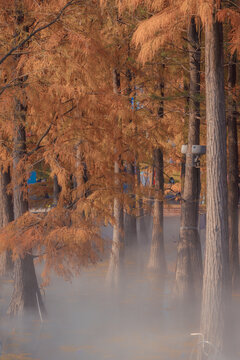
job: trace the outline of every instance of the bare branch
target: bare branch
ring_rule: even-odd
[[[35,151],[39,150],[42,146],[41,147],[41,143],[43,140],[48,134],[52,126],[54,121],[57,117],[57,115],[55,114],[53,119],[49,126],[40,138],[37,143],[34,149],[28,153],[27,154],[28,156],[32,155]]]
[[[74,5],[80,2],[81,1],[71,0],[66,3],[66,4],[58,13],[56,17],[50,22],[40,27],[35,30],[30,34],[22,41],[17,45],[14,47],[0,59],[0,65],[10,56],[18,49],[22,47],[26,43],[33,37],[38,33],[51,26],[57,22],[60,19],[64,12],[69,6]]]
[[[75,109],[76,107],[74,104],[71,109],[67,110],[62,116],[65,116]]]
[[[42,140],[46,137],[50,130],[52,126],[52,122],[47,129],[41,137],[37,143],[34,149],[26,154],[29,156],[33,154],[33,153],[43,147],[41,145]]]
[[[29,74],[24,74],[20,76],[13,79],[8,83],[1,87],[0,92],[0,97],[4,92],[4,91],[10,88],[12,88],[18,85],[17,83],[18,79],[20,81],[22,79],[27,77],[28,75]]]

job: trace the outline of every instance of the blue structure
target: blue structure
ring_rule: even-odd
[[[141,104],[137,101],[136,101],[134,97],[133,97],[130,99],[132,110],[139,110],[139,109],[144,107],[139,105]]]
[[[149,175],[151,175],[147,172],[143,170],[140,173],[140,180],[142,185],[145,186],[150,186],[150,180]]]
[[[37,181],[37,175],[36,171],[32,171],[30,174],[30,176],[28,180],[27,179],[27,184],[35,184]]]

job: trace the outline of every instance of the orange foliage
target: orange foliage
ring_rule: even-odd
[[[136,185],[136,179],[122,171],[117,182],[113,175],[113,164],[121,155],[123,171],[124,164],[138,161],[138,165],[152,165],[152,149],[157,146],[163,149],[168,172],[180,172],[180,146],[183,142],[183,129],[186,116],[186,95],[183,85],[187,70],[185,66],[186,53],[182,40],[190,15],[195,14],[207,22],[207,14],[212,8],[212,1],[132,0],[127,2],[134,10],[134,15],[126,10],[126,1],[121,1],[119,14],[115,2],[107,0],[101,8],[98,0],[88,0],[83,2],[75,1],[54,24],[32,37],[27,46],[17,50],[14,56],[9,56],[1,66],[1,82],[6,88],[1,94],[1,163],[5,169],[12,165],[14,102],[16,96],[27,102],[27,116],[25,125],[27,150],[19,164],[19,184],[25,183],[25,196],[29,195],[26,184],[29,174],[40,162],[49,169],[51,178],[55,173],[62,189],[57,207],[46,214],[32,214],[28,212],[0,232],[1,249],[12,249],[14,256],[32,251],[43,256],[46,270],[53,269],[60,274],[68,277],[83,265],[96,262],[103,249],[103,241],[99,234],[103,223],[114,223],[112,212],[113,199],[118,197],[127,210],[132,202],[131,194],[123,193],[123,184],[131,183],[136,196],[149,197],[149,190]],[[30,32],[54,19],[61,8],[66,5],[67,1],[37,1],[25,0],[24,5],[24,21],[17,41],[27,36],[26,26]],[[6,31],[0,31],[0,46],[3,54],[10,50],[14,43],[14,1],[1,1],[2,8],[0,12],[0,25]],[[121,94],[113,94],[112,71],[117,68],[120,73],[121,81]],[[232,40],[237,42],[237,13],[234,9]],[[157,112],[160,101],[164,101],[164,116],[160,121]],[[163,99],[158,85],[164,79],[165,90]],[[220,20],[225,20],[229,14],[221,10],[218,14]],[[133,33],[134,44],[141,47],[139,54],[131,42]],[[88,176],[87,181],[82,181],[86,166]],[[132,74],[131,85],[127,77],[127,70]],[[73,188],[71,179],[76,179],[77,186]],[[122,126],[116,127],[116,117]],[[24,92],[21,81],[24,77]],[[134,97],[134,105],[129,102]],[[170,158],[175,162],[169,165]]]

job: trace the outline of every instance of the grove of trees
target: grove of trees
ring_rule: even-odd
[[[191,305],[197,313],[200,307],[199,332],[204,340],[199,347],[198,359],[218,360],[222,354],[229,359],[228,333],[232,294],[240,290],[238,223],[239,181],[238,154],[238,133],[240,22],[240,1],[202,0],[0,0],[0,80],[0,163],[0,222],[1,276],[14,277],[13,292],[8,311],[11,316],[21,316],[29,312],[37,316],[47,316],[47,310],[41,295],[34,265],[39,261],[43,264],[43,283],[48,284],[52,270],[67,279],[77,275],[83,266],[94,264],[108,253],[109,262],[106,280],[108,286],[118,286],[125,258],[135,258],[139,247],[149,242],[150,252],[145,254],[147,271],[157,273],[162,280],[168,273],[164,239],[164,212],[167,206],[166,195],[179,193],[181,216],[172,300],[183,312]],[[201,243],[198,226],[200,209],[206,216],[206,244]],[[101,235],[101,228],[109,223],[114,228],[111,246]],[[145,231],[144,219],[147,214],[152,216],[152,232],[150,240]],[[29,176],[34,171],[47,181],[29,185]],[[198,157],[192,150],[194,145],[206,145],[206,156]],[[148,185],[144,186],[142,176],[148,172]],[[185,155],[181,154],[181,145],[187,145]],[[199,201],[206,197],[206,204]]]

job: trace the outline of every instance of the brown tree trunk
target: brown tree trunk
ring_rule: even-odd
[[[28,204],[26,190],[26,181],[24,171],[24,159],[26,152],[26,136],[25,131],[26,113],[27,109],[26,100],[19,100],[24,98],[24,77],[22,80],[22,84],[17,91],[21,92],[20,97],[17,93],[15,97],[14,120],[13,149],[13,169],[12,173],[13,183],[13,198],[14,220],[18,219],[21,216],[28,211]],[[41,313],[40,318],[45,311],[38,285],[33,261],[33,257],[31,254],[31,249],[29,249],[29,253],[17,258],[14,264],[14,288],[13,293],[7,314],[14,315],[21,315],[26,312],[37,313]],[[22,0],[15,0],[16,29],[15,36],[21,34],[22,30],[27,31],[29,30],[24,25],[24,9]],[[21,55],[15,55],[16,66]]]
[[[113,209],[113,214],[115,222],[113,228],[113,236],[112,247],[106,279],[107,283],[111,285],[117,285],[119,279],[119,275],[121,263],[123,256],[123,230],[124,226],[123,207],[120,200],[118,196],[115,196],[114,200]],[[121,159],[116,159],[114,163],[114,168],[115,184],[117,192],[121,192],[119,179]],[[113,90],[114,94],[120,94],[120,74],[115,68],[113,71]],[[116,127],[122,126],[119,123],[119,119],[116,119]]]
[[[137,224],[136,215],[133,213],[136,207],[136,198],[134,192],[135,174],[135,170],[134,163],[128,163],[127,166],[127,172],[131,178],[129,183],[126,185],[128,185],[127,190],[131,202],[129,211],[124,213],[124,219],[125,241],[125,245],[129,247],[133,247],[136,245],[137,239]],[[130,69],[127,69],[126,72],[127,84],[128,84],[126,92],[126,96],[128,96],[130,102],[130,97],[132,94],[132,85],[133,75]],[[130,47],[129,49],[129,57],[130,55]]]
[[[14,290],[11,301],[8,311],[8,314],[12,316],[20,316],[24,314],[31,314],[42,319],[46,314],[45,308],[42,300],[42,296],[38,286],[38,284],[33,261],[33,256],[30,254],[28,254],[23,257],[18,257],[14,264]]]
[[[125,240],[125,245],[129,247],[133,247],[136,245],[137,241],[137,226],[136,215],[132,213],[135,210],[136,206],[136,200],[134,192],[134,188],[133,184],[135,176],[135,172],[134,165],[132,164],[128,164],[127,166],[127,170],[128,174],[132,177],[131,181],[132,182],[128,184],[128,188],[127,191],[129,195],[131,203],[129,213],[125,212],[124,220]]]
[[[163,165],[163,155],[162,150],[158,148],[154,150],[155,178],[155,186],[156,196],[154,200],[153,207],[153,220],[152,237],[148,267],[150,270],[159,271],[163,275],[166,273],[167,269],[165,255],[164,241],[163,232],[163,204],[164,188]]]
[[[198,216],[199,206],[200,184],[200,169],[195,167],[193,162],[194,156],[192,153],[192,145],[199,144],[200,112],[199,96],[200,94],[200,42],[199,35],[196,29],[195,18],[192,16],[188,31],[189,53],[190,76],[189,99],[189,118],[188,145],[186,157],[186,161],[184,187],[181,203],[181,220],[180,235],[178,247],[176,271],[175,296],[180,302],[184,303],[188,300],[194,300],[200,297],[202,284],[202,264],[201,247],[198,229]]]
[[[25,175],[24,172],[24,159],[26,152],[26,138],[25,131],[26,113],[27,109],[26,100],[19,100],[24,98],[24,77],[22,80],[22,85],[17,89],[21,94],[15,96],[13,147],[13,171],[12,175],[13,179],[13,194],[14,216],[15,220],[28,211],[28,204],[26,190],[26,185]],[[45,311],[38,285],[33,261],[33,257],[31,254],[31,248],[29,252],[21,257],[20,256],[15,260],[14,267],[14,288],[13,293],[7,314],[14,315],[21,315],[26,312],[30,312],[34,314],[40,313],[40,318]],[[15,10],[16,28],[15,37],[22,33],[22,30],[28,31],[28,28],[24,24],[24,11],[23,2],[20,0],[15,0]],[[17,65],[20,55],[15,55],[16,67],[17,69]]]
[[[237,122],[237,113],[236,102],[233,98],[233,92],[236,85],[236,65],[237,57],[235,52],[230,60],[228,68],[228,85],[230,102],[229,100],[228,125],[228,194],[228,214],[229,236],[229,248],[230,270],[232,281],[232,286],[233,290],[239,289],[240,282],[239,273],[240,270],[239,265],[239,257],[238,234],[238,201],[239,197],[238,180],[238,145]]]
[[[113,285],[117,285],[119,280],[120,267],[122,267],[124,238],[123,237],[123,207],[118,198],[116,196],[114,200],[113,210],[113,214],[115,222],[113,228],[113,239],[111,253],[110,257],[108,270],[106,279],[109,284]],[[119,165],[117,161],[115,161],[114,166],[114,173],[116,177],[119,175],[120,171]],[[116,178],[116,185],[118,182]]]
[[[186,160],[186,156],[184,153],[181,158],[181,175],[180,173],[181,179],[181,194],[183,194],[184,188],[185,176]]]
[[[2,227],[6,226],[8,223],[14,220],[13,204],[13,200],[12,195],[8,190],[8,186],[11,182],[10,168],[9,166],[7,171],[4,171],[3,168],[1,169],[0,182],[0,193],[1,209]],[[13,263],[12,259],[11,252],[10,250],[6,250],[1,254],[0,259],[0,274],[3,276],[10,276],[13,270]]]
[[[140,197],[139,196],[138,205],[139,209],[138,214],[138,237],[143,244],[146,244],[148,239],[145,222],[144,219],[145,216],[144,211],[144,207],[143,199]],[[138,165],[136,167],[137,177],[137,181],[139,187],[141,184],[140,173],[140,169]]]
[[[156,148],[153,152],[153,156],[155,172],[155,190],[157,195],[153,201],[153,215],[152,236],[150,252],[150,255],[148,263],[148,269],[155,271],[160,271],[163,276],[167,270],[166,262],[164,245],[163,226],[163,215],[164,181],[163,171],[164,169],[163,157],[163,153],[160,148]],[[158,111],[158,115],[159,119],[163,118],[164,114],[164,103],[161,99],[160,104]],[[162,100],[164,96],[164,78],[162,73],[162,79],[160,83],[160,91]],[[164,71],[165,65],[163,63],[162,68],[163,73]]]
[[[207,144],[207,219],[206,240],[205,261],[203,281],[202,314],[201,312],[201,331],[205,341],[208,341],[213,345],[209,346],[205,345],[199,350],[201,359],[205,359],[203,348],[210,354],[207,359],[216,360],[220,358],[220,353],[223,351],[226,339],[226,333],[227,311],[230,299],[228,236],[227,195],[227,172],[226,149],[226,122],[225,113],[223,55],[223,35],[222,24],[218,23],[213,13],[212,19],[212,23],[207,24],[205,28],[205,64],[206,98]]]
[[[26,138],[25,129],[27,106],[26,101],[26,97],[24,93],[25,80],[22,77],[22,84],[16,91],[14,109],[14,119],[13,123],[14,127],[13,136],[13,168],[12,172],[13,188],[13,201],[14,221],[28,211],[27,191],[25,173],[24,158],[26,154]],[[13,293],[8,310],[8,314],[13,315],[22,315],[27,312],[34,314],[39,314],[40,318],[45,314],[45,310],[38,284],[33,261],[33,257],[31,254],[31,248],[25,254],[15,260],[14,267],[14,286]],[[28,29],[24,24],[24,8],[22,0],[15,0],[15,10],[16,28],[15,35],[16,37],[23,32],[29,31]],[[16,67],[17,69],[18,60],[21,55],[15,55]]]
[[[79,190],[78,191],[78,198],[87,198],[91,193],[90,189],[84,185],[87,184],[87,183],[89,179],[89,175],[86,161],[85,160],[84,152],[81,152],[80,146],[82,142],[83,141],[79,141],[79,142],[76,146],[76,171],[74,177],[74,188]]]
[[[188,124],[189,105],[189,86],[185,80],[184,82],[184,91],[186,102],[184,114],[184,120],[182,136],[183,136],[183,144],[186,144],[188,140],[188,130],[187,132]],[[185,175],[186,159],[186,154],[182,154],[181,161],[181,194],[183,194],[184,188]]]
[[[57,206],[59,195],[61,191],[61,188],[58,182],[58,179],[56,174],[54,174],[53,183],[53,205],[56,206]]]
[[[38,284],[33,261],[33,257],[31,254],[31,249],[29,249],[29,253],[17,258],[14,264],[14,289],[10,305],[8,310],[8,314],[13,315],[21,315],[25,313],[39,314],[40,318],[45,314],[45,310]],[[14,214],[14,219],[16,220],[26,212],[28,211],[28,202],[23,190],[24,180],[24,166],[22,162],[20,168],[19,163],[23,161],[26,151],[25,123],[27,106],[23,104],[17,99],[15,99],[14,130],[13,147],[13,192]]]

